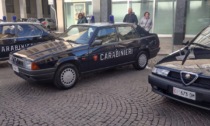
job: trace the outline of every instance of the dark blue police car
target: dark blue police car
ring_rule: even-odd
[[[140,70],[145,68],[148,62],[148,59],[152,58],[156,56],[159,50],[159,40],[156,34],[150,34],[140,27],[132,24],[124,23],[92,23],[90,24],[72,25],[66,32],[54,41],[51,41],[33,46],[23,50],[12,53],[9,61],[13,69],[17,75],[27,80],[41,81],[44,80],[53,80],[54,84],[59,88],[63,89],[67,89],[73,87],[81,74],[111,68],[122,65],[132,64],[136,69]]]
[[[0,22],[0,61],[3,60],[7,60],[9,57],[9,53],[12,51],[19,50],[26,47],[31,46],[40,42],[42,42],[54,39],[53,35],[51,34],[47,31],[41,26],[37,23],[19,22]]]
[[[149,83],[151,84],[153,91],[157,93],[172,99],[188,104],[202,108],[210,110],[210,27],[207,27],[195,37],[192,41],[187,43],[188,45],[181,49],[176,51],[164,58],[153,68],[152,72],[149,76]]]

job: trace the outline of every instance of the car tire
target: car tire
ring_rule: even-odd
[[[134,65],[133,63],[133,67],[137,70],[141,70],[145,69],[146,65],[147,67],[148,61],[148,56],[147,52],[143,51],[142,51],[137,55]]]
[[[79,76],[78,70],[75,65],[71,64],[65,64],[61,66],[60,66],[56,72],[55,75],[54,80],[54,84],[57,88],[62,89],[69,89],[73,87],[74,87],[78,80]]]

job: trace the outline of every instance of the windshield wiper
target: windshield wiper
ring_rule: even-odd
[[[77,43],[75,41],[71,40],[66,40],[60,37],[56,37],[55,39],[64,41],[72,43]]]
[[[65,40],[66,42],[77,43],[75,41],[71,40]]]
[[[59,37],[55,37],[55,39],[60,40],[64,40],[64,39]]]

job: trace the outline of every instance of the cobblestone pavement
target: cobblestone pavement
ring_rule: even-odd
[[[6,63],[0,63],[0,126],[25,125],[31,126],[35,125],[48,126],[46,125],[55,126],[101,126],[99,125],[106,126],[160,126],[210,126],[210,112],[177,102],[158,95],[152,92],[150,86],[147,81],[147,76],[151,71],[151,69],[146,69],[142,71],[136,71],[130,66],[88,75],[84,76],[73,89],[61,91],[56,89],[55,87],[50,84],[32,84],[25,81],[15,75],[7,65]],[[158,57],[158,58],[151,60],[149,66],[151,66],[162,57]]]

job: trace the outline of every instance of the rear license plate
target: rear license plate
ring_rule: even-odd
[[[194,92],[189,91],[181,89],[174,87],[173,88],[173,94],[179,96],[189,99],[194,100],[196,100],[196,93]]]
[[[13,70],[18,73],[19,73],[19,69],[16,65],[12,65]]]

